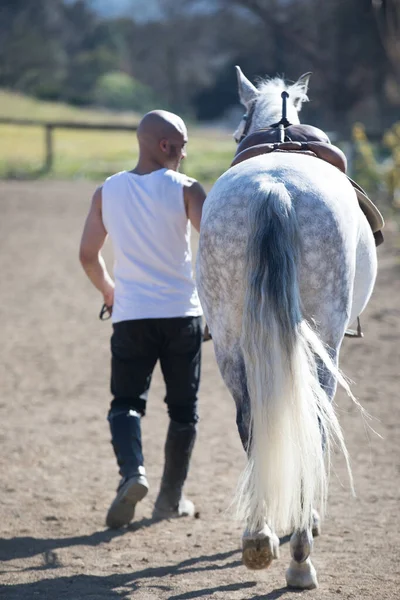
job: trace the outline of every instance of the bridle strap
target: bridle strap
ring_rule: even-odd
[[[249,111],[245,114],[243,118],[245,119],[245,126],[242,134],[238,142],[239,143],[245,138],[249,130],[254,112],[256,103],[256,100],[254,100],[251,105]]]

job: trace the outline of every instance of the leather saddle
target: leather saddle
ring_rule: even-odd
[[[343,152],[331,143],[328,136],[321,130],[313,126],[302,124],[287,126],[284,131],[285,135],[283,143],[279,141],[280,132],[277,128],[271,127],[258,130],[246,136],[238,145],[236,154],[231,166],[234,166],[253,157],[276,151],[281,152],[300,152],[315,156],[331,164],[346,174],[347,166],[347,161]],[[353,186],[361,209],[366,217],[374,235],[376,246],[380,245],[383,241],[382,229],[384,225],[384,220],[379,210],[359,185],[346,175]]]

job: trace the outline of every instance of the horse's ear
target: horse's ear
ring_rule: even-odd
[[[307,94],[309,81],[312,73],[311,72],[307,72],[300,77],[295,84],[291,85],[290,94],[293,103],[297,111],[301,111],[302,103],[308,100]]]
[[[236,66],[236,71],[238,83],[238,89],[240,101],[245,107],[257,97],[259,93],[257,89],[245,76],[242,72],[239,66]]]
[[[296,85],[298,85],[302,88],[304,93],[307,94],[309,82],[309,80],[312,74],[312,72],[307,72],[299,77],[298,82],[297,80]]]

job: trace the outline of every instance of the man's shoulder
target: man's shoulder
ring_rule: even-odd
[[[165,171],[165,177],[166,177],[175,183],[177,183],[183,186],[184,187],[191,187],[196,181],[197,180],[191,177],[190,177],[183,173],[175,171],[169,169]]]
[[[102,184],[103,198],[104,194],[108,197],[119,193],[120,189],[121,189],[121,185],[124,185],[125,178],[127,177],[127,171],[122,171],[114,174],[105,179],[104,183]]]
[[[106,178],[104,184],[111,181],[115,181],[121,178],[126,177],[127,172],[126,170],[115,173]]]

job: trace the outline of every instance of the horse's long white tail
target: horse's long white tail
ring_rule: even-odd
[[[246,263],[247,284],[243,315],[242,341],[251,411],[251,432],[248,451],[248,463],[239,484],[237,500],[240,517],[246,519],[249,530],[258,530],[266,520],[274,530],[288,531],[292,528],[306,528],[310,526],[313,506],[319,505],[322,511],[326,501],[331,441],[337,441],[349,461],[341,430],[330,401],[318,382],[316,356],[320,358],[351,395],[350,390],[317,335],[302,317],[298,280],[298,259],[300,255],[297,220],[290,197],[284,185],[279,183],[260,182],[258,192],[251,199],[249,209],[250,231]],[[325,461],[322,440],[325,444]]]

